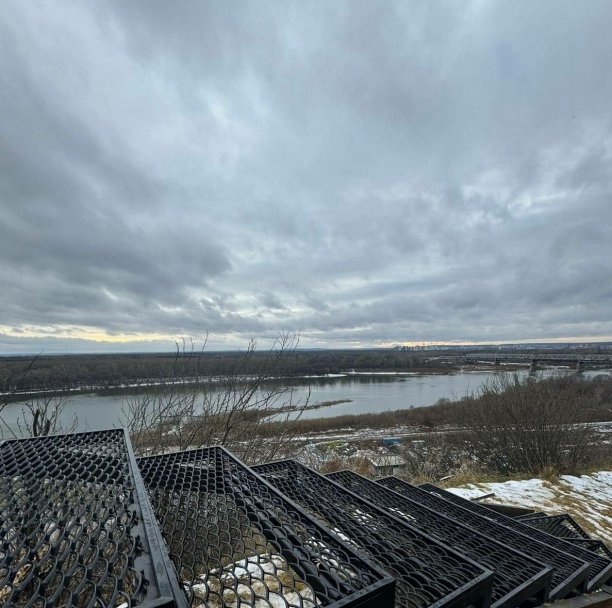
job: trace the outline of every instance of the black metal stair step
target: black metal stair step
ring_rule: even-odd
[[[467,507],[445,499],[440,495],[429,492],[422,487],[413,486],[394,477],[386,477],[375,482],[386,487],[458,521],[501,542],[510,547],[528,554],[531,557],[553,568],[552,587],[550,594],[550,600],[568,596],[572,593],[585,591],[589,573],[590,563],[576,557],[571,553],[560,551],[546,543],[539,542],[530,535],[525,535],[480,514],[469,506],[474,504],[466,500]]]
[[[507,608],[519,606],[530,599],[532,605],[538,605],[547,601],[553,572],[552,568],[534,560],[524,553],[508,547],[488,536],[376,483],[351,471],[341,471],[327,474],[326,476],[359,495],[385,508],[388,512],[403,517],[413,526],[427,532],[478,562],[494,571],[492,598],[494,608]]]
[[[171,557],[192,606],[287,606],[294,608],[315,608],[319,606],[373,608],[393,606],[395,582],[392,577],[322,526],[312,517],[221,447],[211,447],[137,459],[138,463]]]
[[[547,533],[560,538],[589,539],[590,537],[574,519],[568,514],[560,514],[558,515],[546,515],[538,517],[531,517],[522,521],[530,526],[537,528]]]
[[[186,607],[186,602],[169,560],[133,455],[127,433],[123,430],[113,430],[3,441],[0,445],[0,605],[48,607],[61,606],[97,606]]]
[[[371,557],[396,579],[396,606],[413,608],[431,606],[484,607],[490,605],[493,572],[394,515],[327,478],[293,460],[286,460],[253,467],[264,478],[356,548]]]
[[[573,545],[565,539],[560,538],[534,528],[526,523],[511,518],[487,508],[481,504],[468,501],[457,495],[430,484],[422,486],[426,491],[435,493],[447,500],[461,505],[468,504],[473,511],[512,529],[556,548],[560,551],[565,551],[570,553],[583,561],[590,562],[589,579],[587,586],[588,591],[595,590],[612,581],[612,561],[586,549]]]

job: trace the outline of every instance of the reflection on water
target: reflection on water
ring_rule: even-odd
[[[290,383],[292,402],[304,402],[310,393],[309,404],[350,399],[350,402],[306,411],[304,417],[315,418],[354,414],[373,413],[433,404],[441,398],[457,399],[477,391],[492,376],[491,372],[480,371],[449,374],[423,375],[359,374],[342,376],[294,379]],[[101,395],[93,394],[71,396],[61,419],[67,424],[77,415],[79,430],[94,430],[122,425],[125,420],[122,411],[127,395]],[[23,411],[23,404],[17,402],[8,405],[2,413],[4,420],[14,429]],[[612,375],[612,370],[584,371],[585,378],[601,374]],[[569,371],[556,369],[542,371],[543,376]],[[519,374],[528,373],[524,369]]]

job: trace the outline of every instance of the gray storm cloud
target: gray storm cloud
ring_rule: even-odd
[[[166,336],[211,333],[214,345],[234,344],[253,336],[268,338],[285,329],[301,330],[303,344],[325,346],[413,341],[480,341],[612,336],[612,135],[611,108],[612,8],[609,2],[322,2],[170,3],[164,2],[87,4],[7,1],[0,16],[0,351],[112,348],[95,340],[127,335],[127,347],[162,345]]]

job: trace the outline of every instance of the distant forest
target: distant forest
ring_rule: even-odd
[[[190,353],[176,355],[171,353],[151,354],[76,355],[0,358],[0,392],[43,390],[67,390],[91,386],[102,387],[152,380],[165,379],[175,376],[178,368],[182,377],[214,377],[236,372],[237,367],[245,375],[257,373],[268,360],[270,351],[258,351],[245,363],[244,353],[237,351]],[[276,370],[278,375],[289,376],[319,375],[339,373],[351,370],[360,371],[450,371],[453,367],[428,358],[424,353],[401,351],[393,349],[363,350],[299,350],[279,361]]]

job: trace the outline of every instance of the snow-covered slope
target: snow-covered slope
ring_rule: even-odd
[[[568,513],[592,535],[612,546],[612,471],[602,471],[589,475],[575,476],[565,475],[553,482],[540,479],[532,479],[499,483],[487,483],[471,484],[464,487],[448,488],[453,492],[466,498],[472,498],[493,492],[494,496],[482,502],[494,502],[526,507],[551,514]]]

